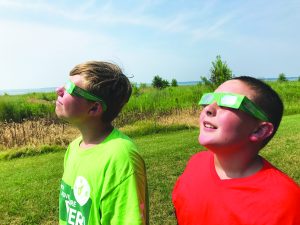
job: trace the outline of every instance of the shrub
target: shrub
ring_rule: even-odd
[[[210,71],[211,75],[210,76],[210,80],[212,84],[218,86],[222,83],[232,78],[232,72],[229,67],[228,67],[226,62],[224,62],[221,60],[221,56],[218,55],[216,58],[215,62],[212,62],[212,67]]]
[[[287,80],[286,75],[284,73],[280,73],[278,77],[277,81],[282,82],[286,82]]]
[[[165,88],[169,86],[169,82],[168,81],[163,79],[158,75],[157,75],[153,78],[152,82],[152,86],[156,88],[161,89]]]
[[[172,87],[177,87],[178,85],[178,84],[176,79],[172,79],[171,84]]]

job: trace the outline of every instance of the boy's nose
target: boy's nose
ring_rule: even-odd
[[[205,114],[208,116],[215,116],[216,114],[217,108],[218,106],[216,102],[214,102],[210,104],[205,107]]]
[[[63,96],[65,91],[64,86],[62,86],[57,88],[56,87],[56,92],[58,96]]]

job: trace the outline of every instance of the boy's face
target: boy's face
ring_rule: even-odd
[[[229,152],[240,149],[250,141],[249,137],[256,129],[259,123],[259,121],[253,117],[246,113],[240,110],[232,109],[218,106],[215,101],[213,103],[204,107],[200,115],[200,128],[199,143],[209,149],[214,150],[220,149],[224,152],[227,148]],[[230,80],[220,85],[214,92],[226,92],[238,94],[248,97],[251,101],[256,93],[251,89],[244,83],[238,80]]]
[[[58,97],[57,98],[55,111],[58,117],[74,124],[80,123],[86,119],[88,115],[88,113],[93,103],[86,100],[84,98],[73,96],[67,93],[64,87],[64,86],[57,88],[56,92],[57,92]],[[75,76],[70,76],[69,79],[76,85],[84,89],[85,89],[83,81],[81,76],[79,75],[73,75]]]

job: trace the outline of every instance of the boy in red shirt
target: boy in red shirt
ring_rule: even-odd
[[[277,93],[269,86],[263,82],[251,77],[244,76],[234,78],[221,84],[213,93],[203,94],[199,104],[205,105],[200,115],[200,128],[199,143],[209,149],[193,156],[188,163],[184,172],[178,180],[174,188],[172,197],[177,219],[179,225],[187,224],[192,225],[245,225],[300,225],[300,188],[293,180],[272,165],[257,153],[271,140],[278,128],[283,114],[283,104]]]

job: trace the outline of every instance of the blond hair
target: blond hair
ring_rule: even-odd
[[[110,123],[116,118],[123,107],[128,101],[131,95],[132,89],[131,85],[127,77],[123,73],[119,66],[115,64],[107,62],[99,61],[90,61],[83,63],[76,66],[70,71],[70,76],[79,75],[83,77],[85,89],[89,91],[97,96],[101,97],[105,102],[107,106],[107,110],[103,112],[102,121]]]

